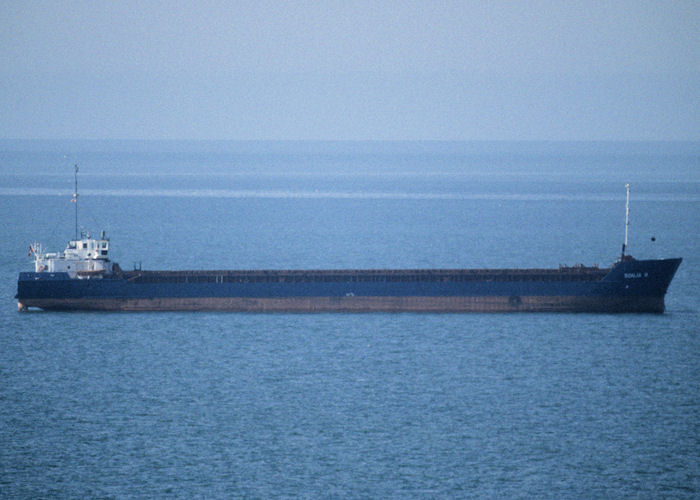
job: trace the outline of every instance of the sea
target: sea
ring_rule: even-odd
[[[0,144],[0,498],[699,498],[700,488],[700,142],[272,142],[124,141],[4,141]],[[684,257],[666,297],[666,314],[419,314],[415,313],[307,314],[194,312],[138,313],[16,311],[17,273],[34,269],[28,248],[39,241],[45,250],[60,251],[77,232],[106,233],[111,243],[111,258],[125,269],[508,268],[586,264],[608,266],[619,258],[625,235],[625,185],[630,184],[628,253],[638,258]],[[72,203],[77,164],[78,203]]]

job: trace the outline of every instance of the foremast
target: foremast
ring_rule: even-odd
[[[622,247],[620,262],[622,262],[626,260],[626,252],[628,244],[629,220],[629,216],[630,208],[629,210],[630,192],[630,185],[628,182],[625,186],[626,190],[625,218],[625,224],[624,241]],[[630,260],[634,260],[630,255],[627,259]]]

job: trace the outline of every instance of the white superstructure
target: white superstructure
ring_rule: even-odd
[[[70,241],[63,252],[43,252],[41,244],[35,244],[30,247],[30,254],[34,255],[36,272],[46,272],[50,273],[65,272],[72,278],[84,279],[99,278],[112,272],[112,264],[108,258],[109,246],[109,240],[103,230],[99,239],[91,238],[89,234],[81,235],[81,239]]]

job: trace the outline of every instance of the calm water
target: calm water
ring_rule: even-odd
[[[693,498],[700,493],[700,188],[700,144],[366,143],[92,143],[0,142],[0,322],[0,497],[406,497]],[[73,235],[73,163],[80,162],[80,222],[88,230],[107,229],[114,257],[125,269],[139,263],[145,268],[463,267],[553,266],[578,263],[608,265],[616,258],[623,238],[624,182],[633,184],[629,252],[638,257],[685,257],[669,292],[665,315],[425,314],[41,313],[16,313],[16,272],[32,269],[26,250],[35,239],[60,250]]]

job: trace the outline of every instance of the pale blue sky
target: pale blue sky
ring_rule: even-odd
[[[136,2],[0,1],[0,138],[175,139],[265,139],[622,140],[700,140],[700,2],[637,1],[409,2],[206,2]]]

